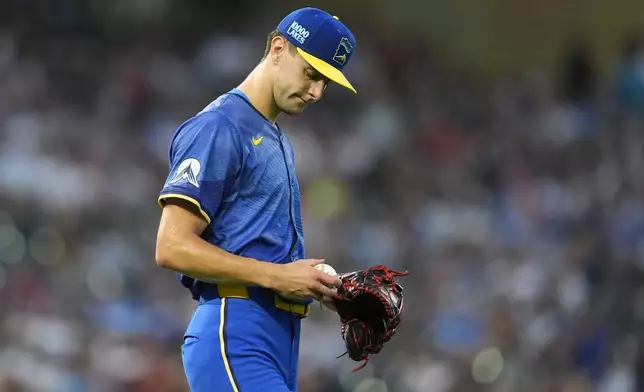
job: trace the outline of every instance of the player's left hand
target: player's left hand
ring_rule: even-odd
[[[409,271],[398,271],[390,269],[384,265],[378,265],[366,269],[340,275],[343,282],[338,289],[337,297],[334,301],[341,321],[341,333],[345,343],[349,357],[355,361],[366,361],[360,366],[353,371],[361,369],[372,354],[378,354],[386,343],[392,338],[402,320],[404,309],[403,288],[397,278],[408,275]]]

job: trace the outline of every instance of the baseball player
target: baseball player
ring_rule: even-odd
[[[342,72],[357,47],[354,35],[339,19],[319,9],[303,8],[288,14],[269,35],[264,56],[259,64],[238,87],[220,96],[175,131],[169,151],[169,174],[158,198],[162,211],[157,238],[156,259],[158,266],[178,272],[182,283],[199,303],[186,330],[182,347],[183,366],[192,392],[284,392],[297,390],[298,355],[301,319],[306,317],[313,299],[330,302],[337,293],[329,287],[342,283],[339,278],[311,267],[323,262],[317,259],[306,259],[300,207],[300,194],[291,144],[276,122],[280,113],[299,114],[309,105],[321,99],[328,84],[333,82],[356,92]]]

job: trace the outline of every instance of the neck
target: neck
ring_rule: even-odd
[[[274,124],[278,116],[281,112],[274,101],[271,83],[265,63],[261,62],[246,78],[237,88],[247,96],[253,106],[271,122]]]

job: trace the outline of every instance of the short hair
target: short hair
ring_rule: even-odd
[[[265,50],[262,59],[263,60],[267,57],[270,51],[273,38],[278,37],[278,36],[284,38],[287,43],[288,48],[290,53],[294,54],[297,53],[296,47],[288,41],[284,35],[280,33],[276,28],[275,30],[271,31],[267,36]]]

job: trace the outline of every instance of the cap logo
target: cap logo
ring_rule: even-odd
[[[343,66],[346,63],[347,57],[353,50],[353,48],[347,37],[343,37],[338,45],[338,46],[333,57],[333,61]]]
[[[295,40],[301,44],[305,44],[304,43],[306,39],[309,35],[309,31],[307,30],[295,21],[288,27],[287,34],[294,38]]]

